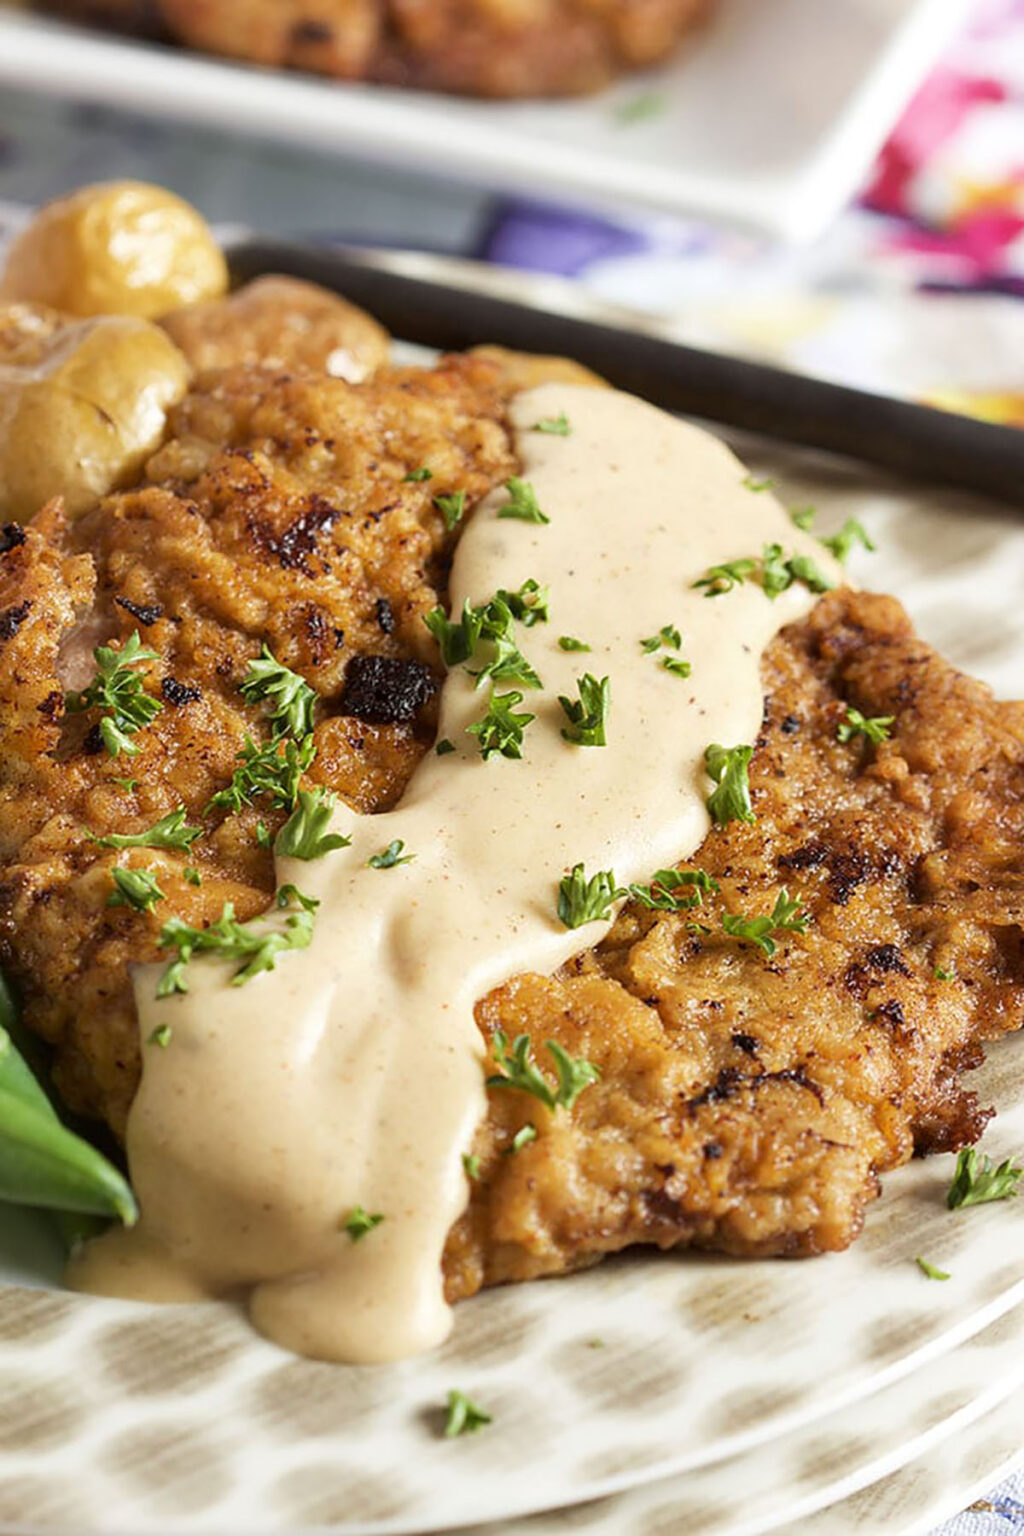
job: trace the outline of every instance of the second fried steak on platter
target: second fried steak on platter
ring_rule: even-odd
[[[978,1136],[987,1119],[958,1077],[980,1059],[980,1044],[1023,1023],[1024,705],[999,703],[919,641],[895,600],[842,589],[776,638],[763,658],[766,711],[750,770],[756,824],[714,829],[692,859],[722,886],[699,915],[711,933],[692,931],[692,913],[654,913],[628,903],[606,940],[554,977],[518,976],[477,1005],[482,1035],[527,1033],[542,1066],[548,1038],[595,1063],[602,1078],[557,1116],[525,1093],[494,1090],[474,1148],[480,1162],[468,1209],[450,1234],[444,1264],[451,1299],[490,1283],[567,1271],[633,1243],[694,1244],[738,1254],[810,1254],[850,1243],[884,1172],[919,1151],[952,1149]],[[246,705],[237,686],[262,642],[313,685],[321,700],[310,780],[330,785],[362,812],[392,807],[433,738],[433,700],[391,721],[366,720],[351,686],[354,658],[381,657],[442,673],[423,615],[440,599],[454,540],[432,498],[465,489],[467,508],[516,470],[504,414],[517,369],[499,355],[446,359],[434,370],[391,370],[358,387],[318,375],[237,369],[204,376],[172,415],[170,438],[140,483],[68,527],[55,506],[0,538],[0,704],[7,725],[0,794],[0,950],[23,992],[27,1022],[56,1047],[57,1083],[69,1103],[122,1131],[141,1067],[129,962],[157,959],[159,927],[170,910],[196,925],[216,919],[226,899],[247,919],[268,906],[273,863],[254,835],[284,818],[264,805],[202,820],[205,802],[229,780],[245,735],[266,736],[259,708]],[[65,715],[62,694],[91,674],[91,646],[138,632],[161,659],[146,666],[147,688],[166,704],[127,760],[96,751],[88,717]],[[188,852],[139,850],[129,860],[155,870],[168,899],[150,914],[106,906],[114,856],[86,835],[141,830],[180,804],[210,832]],[[772,959],[722,933],[721,913],[765,914],[783,885],[814,918],[807,935],[786,935]],[[869,716],[896,716],[891,741],[836,740],[848,704]],[[537,1139],[505,1157],[518,1130],[532,1122]],[[184,880],[186,863],[202,869],[200,888]],[[638,615],[638,637],[661,620]],[[404,478],[429,465],[430,481]]]

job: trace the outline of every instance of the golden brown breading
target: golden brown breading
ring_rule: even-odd
[[[523,1093],[492,1089],[470,1208],[452,1231],[445,1260],[448,1294],[463,1297],[483,1284],[569,1270],[633,1243],[696,1244],[735,1253],[811,1253],[844,1247],[856,1234],[880,1173],[920,1151],[954,1148],[977,1136],[986,1119],[957,1077],[980,1056],[980,1043],[1024,1021],[1024,706],[998,703],[918,641],[894,600],[842,590],[772,642],[763,661],[767,708],[750,775],[757,823],[714,830],[695,858],[722,886],[699,913],[660,914],[629,904],[604,943],[555,977],[519,976],[478,1004],[482,1032],[529,1033],[541,1066],[549,1037],[598,1064],[603,1077],[557,1118]],[[107,500],[68,534],[51,508],[26,530],[7,529],[0,558],[0,704],[8,727],[0,770],[0,953],[23,991],[27,1022],[57,1046],[57,1080],[68,1101],[122,1128],[140,1068],[127,962],[153,958],[165,911],[208,922],[230,898],[244,919],[266,907],[274,872],[254,828],[281,820],[263,806],[205,820],[211,831],[190,853],[100,850],[83,831],[140,830],[180,803],[197,823],[210,794],[228,780],[245,733],[266,734],[258,709],[245,706],[236,686],[263,639],[321,696],[313,779],[330,784],[363,812],[393,805],[433,735],[430,703],[411,721],[368,725],[345,711],[346,668],[354,656],[383,655],[440,667],[421,615],[442,595],[451,541],[431,497],[465,487],[469,506],[513,470],[500,363],[480,357],[391,372],[357,388],[323,376],[234,371],[205,377],[174,413],[172,441],[149,463],[149,484]],[[144,671],[166,708],[137,739],[138,757],[111,759],[96,749],[94,719],[63,714],[63,687],[82,684],[81,651],[136,629],[161,658]],[[721,913],[765,914],[783,885],[814,918],[806,935],[783,936],[773,958],[722,933]],[[115,861],[154,867],[168,900],[155,915],[105,906]],[[836,740],[846,705],[897,720],[889,743]],[[528,1120],[542,1133],[513,1157],[501,1155]],[[198,890],[182,878],[190,860],[204,872]],[[434,479],[408,483],[406,473],[426,464]]]
[[[291,277],[270,275],[254,280],[227,297],[189,306],[164,317],[161,323],[197,372],[238,367],[260,368],[277,371],[307,369],[326,372],[350,382],[361,382],[387,363],[391,343],[385,330],[369,315],[328,290]]]
[[[532,0],[511,7],[502,0],[44,0],[45,8],[93,22],[164,35],[201,50],[266,65],[294,68],[347,80],[359,79],[487,97],[536,97],[580,94],[598,89],[624,70],[648,66],[668,56],[684,36],[703,20],[713,0]]]

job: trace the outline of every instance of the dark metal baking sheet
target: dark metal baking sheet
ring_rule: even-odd
[[[318,247],[253,240],[232,245],[228,253],[234,279],[239,282],[270,272],[285,273],[322,284],[372,312],[396,337],[435,348],[459,351],[486,341],[529,352],[561,354],[584,364],[618,387],[674,411],[757,432],[779,440],[845,455],[917,479],[975,490],[1017,506],[1024,506],[1024,430],[990,424],[962,415],[841,386],[765,365],[434,281],[390,271],[350,254]]]

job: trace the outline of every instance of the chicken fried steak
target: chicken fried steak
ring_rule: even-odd
[[[572,1270],[631,1244],[694,1245],[736,1254],[810,1254],[844,1247],[856,1236],[881,1174],[919,1152],[953,1150],[978,1137],[989,1115],[959,1083],[989,1041],[1024,1022],[1024,705],[999,703],[920,643],[894,599],[843,590],[823,596],[808,618],[780,633],[762,659],[766,711],[749,772],[755,823],[714,828],[691,861],[718,882],[699,909],[663,913],[629,902],[606,939],[554,977],[521,975],[478,1003],[481,1034],[529,1035],[539,1061],[549,1038],[597,1065],[602,1077],[557,1114],[526,1094],[494,1090],[477,1139],[470,1205],[449,1236],[444,1269],[451,1299],[488,1284]],[[56,504],[0,536],[0,684],[5,732],[0,809],[0,957],[21,990],[27,1024],[54,1046],[56,1081],[69,1104],[122,1132],[141,1068],[129,963],[159,958],[158,935],[167,910],[198,926],[215,921],[228,899],[244,920],[266,909],[275,885],[270,841],[286,815],[265,797],[238,809],[208,804],[229,782],[247,742],[267,742],[266,717],[238,688],[264,642],[319,695],[309,781],[330,786],[362,813],[393,807],[433,738],[440,659],[422,616],[443,597],[455,539],[436,501],[464,489],[467,509],[516,470],[505,414],[512,369],[491,356],[445,359],[435,370],[390,370],[357,387],[323,375],[237,369],[205,375],[171,415],[171,435],[139,483],[69,526]],[[137,669],[162,709],[132,740],[137,755],[108,756],[92,713],[68,711],[64,696],[91,678],[93,646],[137,635],[157,656]],[[775,953],[723,932],[722,915],[765,915],[784,888],[811,917],[806,933],[777,934]],[[145,829],[181,805],[205,834],[186,848],[113,850],[96,839]],[[163,912],[108,905],[113,864],[151,868],[166,898]],[[838,739],[849,709],[894,720],[889,740]],[[512,1157],[502,1155],[528,1121],[539,1134]]]
[[[43,8],[92,23],[174,40],[194,48],[263,65],[293,68],[345,80],[361,80],[486,97],[538,97],[580,94],[599,89],[624,70],[647,67],[668,56],[707,13],[710,0],[604,0],[584,5],[572,0],[542,0],[527,8],[511,8],[494,0],[338,0],[45,0]]]

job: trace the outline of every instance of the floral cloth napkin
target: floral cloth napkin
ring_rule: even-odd
[[[758,356],[839,381],[965,410],[994,421],[1024,425],[1024,17],[1024,0],[981,0],[970,28],[922,87],[882,152],[858,203],[815,245],[794,250],[668,217],[583,212],[522,200],[499,204],[475,255],[509,266],[572,277],[598,296],[659,315],[678,338]]]

